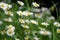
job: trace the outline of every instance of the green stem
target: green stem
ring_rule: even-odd
[[[57,34],[56,29],[57,31],[56,27],[53,27],[52,31],[53,29],[53,40],[57,40]],[[52,2],[56,10],[57,16],[57,22],[58,20],[58,10],[56,6],[58,4],[57,2],[56,5],[55,5],[53,1]]]
[[[30,9],[29,5],[28,0],[25,0],[26,6],[28,7],[26,7],[29,11]]]
[[[54,28],[52,28],[53,32],[53,40],[55,40],[55,35]]]
[[[58,10],[56,6],[58,4],[57,2],[56,5],[55,5],[53,1],[52,2],[56,10],[57,16],[57,22],[58,20]]]

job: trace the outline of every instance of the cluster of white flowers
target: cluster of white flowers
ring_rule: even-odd
[[[33,15],[33,13],[28,11],[22,11],[24,12],[20,11],[17,11],[17,14],[20,16],[28,16]]]
[[[7,4],[3,2],[0,2],[0,8],[4,10],[8,10],[13,7],[12,6],[12,5]]]
[[[42,35],[42,36],[51,36],[54,35],[52,34],[53,31],[51,32],[51,31],[49,31],[49,28],[51,26],[51,24],[53,25],[54,28],[55,26],[58,27],[56,31],[57,31],[57,33],[60,33],[60,30],[59,27],[60,27],[60,23],[59,22],[55,22],[55,18],[53,16],[50,16],[50,11],[49,11],[50,10],[44,7],[43,7],[40,9],[35,7],[39,7],[40,5],[38,3],[34,2],[32,3],[33,6],[32,7],[33,10],[31,11],[31,10],[20,10],[19,11],[18,10],[16,12],[14,12],[12,10],[9,9],[12,8],[12,5],[10,5],[3,2],[0,2],[0,8],[3,9],[5,15],[1,15],[0,25],[2,25],[2,26],[6,26],[6,29],[3,30],[0,32],[1,34],[4,34],[4,33],[7,34],[8,36],[12,36],[15,40],[20,40],[21,39],[22,40],[23,38],[22,39],[20,38],[20,36],[22,37],[22,36],[24,36],[24,38],[25,40],[30,40],[30,33],[31,33],[33,38],[32,40],[34,39],[34,40],[40,40],[40,38],[35,33],[39,33],[40,35]],[[19,5],[22,7],[24,6],[25,8],[24,3],[22,1],[17,1]],[[15,25],[19,27],[16,27],[16,29],[15,29],[15,26],[12,26]],[[44,14],[45,11],[47,14]],[[13,35],[16,37],[13,37]],[[15,15],[14,13],[16,13]],[[49,16],[47,14],[49,14]],[[3,16],[5,17],[3,18]],[[5,23],[7,24],[5,25]],[[1,29],[2,27],[0,27]],[[5,27],[3,27],[4,29]],[[22,31],[22,32],[19,32]],[[17,35],[20,35],[20,36]],[[34,6],[34,8],[33,7]],[[51,21],[53,21],[51,22]],[[52,23],[52,22],[54,22]],[[12,24],[14,24],[12,25]],[[33,26],[35,26],[33,27]],[[37,27],[35,28],[35,27]],[[21,29],[23,29],[21,30]],[[18,30],[20,30],[18,31]],[[22,36],[21,35],[22,34]],[[16,20],[15,19],[16,19]],[[51,23],[51,24],[50,23]],[[11,25],[10,25],[11,24]],[[7,25],[7,26],[6,25]],[[19,26],[20,25],[20,26]],[[44,26],[44,27],[43,27]],[[46,28],[45,28],[46,27]],[[35,30],[36,29],[36,30]],[[55,29],[54,29],[55,30]],[[15,31],[16,30],[16,31]],[[15,33],[16,33],[16,34]],[[21,33],[21,34],[20,34]],[[24,34],[24,35],[23,35]],[[34,36],[34,37],[33,37]]]

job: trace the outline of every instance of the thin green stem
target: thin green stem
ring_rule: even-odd
[[[30,9],[29,5],[28,0],[25,0],[26,6],[28,7],[26,7],[29,11]]]
[[[52,2],[56,10],[57,16],[57,22],[58,20],[58,10],[56,6],[58,3],[55,4],[52,0]]]

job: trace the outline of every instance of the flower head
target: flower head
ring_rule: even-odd
[[[38,3],[34,2],[31,4],[35,7],[39,7],[40,5]]]
[[[23,6],[25,4],[21,1],[17,1],[19,5]]]
[[[8,37],[9,36],[13,36],[15,33],[13,29],[8,29],[7,32]]]

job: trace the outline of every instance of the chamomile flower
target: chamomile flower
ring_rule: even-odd
[[[13,5],[9,5],[3,2],[0,2],[0,8],[2,8],[4,10],[8,10],[13,7],[11,6]]]
[[[8,17],[10,18],[4,18],[3,20],[8,22],[12,22],[13,21],[12,18]]]
[[[40,18],[44,15],[42,14],[35,14],[35,17]]]
[[[30,23],[30,20],[25,20],[26,23]]]
[[[42,35],[51,35],[51,32],[49,31],[45,31],[47,30],[44,31],[42,30],[38,32]]]
[[[12,25],[8,25],[7,27],[6,25],[6,29],[13,29],[14,31],[15,27]]]
[[[11,11],[5,11],[5,14],[8,15],[13,16],[13,12]]]
[[[52,16],[51,16],[47,18],[47,21],[50,22],[55,20],[56,19]]]
[[[8,9],[12,8],[12,5],[8,5]]]
[[[0,3],[0,8],[3,8],[1,9],[6,10],[7,8],[7,6],[8,4],[1,2]]]
[[[8,29],[7,32],[8,37],[9,36],[13,36],[15,33],[13,29]]]
[[[57,33],[60,33],[60,29],[57,29]]]
[[[54,22],[54,26],[60,27],[60,23],[58,22]]]
[[[20,16],[24,15],[23,14],[23,12],[21,11],[17,11],[17,14]]]
[[[19,5],[24,6],[24,3],[21,1],[17,1]]]
[[[48,8],[44,7],[41,8],[41,9],[43,13],[44,13],[48,15],[50,15],[50,12]]]
[[[23,11],[23,15],[25,16],[29,16],[34,14],[33,13],[28,11]]]
[[[19,19],[20,24],[21,23],[25,23],[24,19]]]
[[[34,20],[30,20],[31,23],[34,24],[38,25],[38,22]]]
[[[35,7],[39,7],[40,5],[38,3],[34,2],[31,4]]]
[[[24,28],[29,28],[29,26],[21,24],[23,25],[20,25]]]
[[[42,22],[41,25],[43,25],[47,27],[49,24],[50,23]]]

